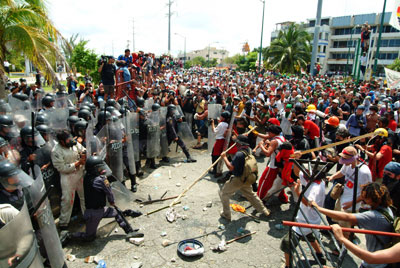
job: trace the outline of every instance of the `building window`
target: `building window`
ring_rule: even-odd
[[[323,46],[323,53],[326,53],[326,46]]]

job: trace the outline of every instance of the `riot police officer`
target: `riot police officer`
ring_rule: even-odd
[[[169,146],[174,140],[182,149],[182,150],[187,158],[187,162],[196,162],[196,160],[191,157],[188,150],[186,146],[182,140],[178,135],[178,121],[175,114],[176,110],[176,106],[174,104],[170,104],[167,108],[167,132],[168,142]]]

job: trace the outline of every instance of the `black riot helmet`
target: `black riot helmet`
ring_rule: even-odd
[[[0,115],[0,135],[8,141],[13,138],[14,138],[18,137],[18,133],[16,130],[15,125],[11,117],[7,115]]]
[[[43,97],[42,101],[42,105],[47,108],[53,107],[54,105],[55,100],[52,96],[46,95],[48,96]]]
[[[36,126],[37,132],[38,130],[41,135],[45,140],[45,141],[49,141],[47,134],[48,135],[49,135],[53,133],[53,131],[49,126],[45,125],[38,125],[40,126]]]
[[[68,107],[69,112],[69,116],[76,115],[77,115],[78,111],[75,107]]]
[[[82,119],[83,120],[78,121],[74,126],[74,132],[80,136],[83,137],[83,135],[84,135],[88,125],[88,122]]]
[[[80,110],[78,113],[78,117],[81,118],[85,119],[83,120],[90,121],[91,119],[91,114],[90,110],[82,109],[84,110]]]
[[[0,137],[0,148],[5,146],[9,145],[8,141],[7,141],[2,137]]]
[[[80,105],[79,110],[79,111],[83,110],[87,110],[91,111],[91,107],[90,109],[89,105],[83,104],[84,105]]]
[[[88,105],[90,108],[93,113],[96,109],[96,105],[93,103],[89,103]]]
[[[115,99],[111,99],[111,98],[106,101],[106,106],[111,106],[115,107],[115,106],[117,102],[116,103]]]
[[[96,176],[103,175],[107,176],[107,172],[108,173],[110,174],[111,172],[109,168],[102,158],[98,156],[91,156],[87,158],[85,165],[85,169],[87,173],[88,174]]]
[[[68,120],[68,122],[71,127],[71,124],[74,125],[81,119],[77,116],[69,116],[67,122]]]
[[[112,114],[109,112],[108,111],[104,112],[104,110],[102,111],[98,114],[98,121],[99,123],[103,124],[104,121],[107,121],[112,119],[111,116],[112,118]]]
[[[119,102],[120,106],[123,106],[127,104],[126,100],[124,98],[120,98],[119,100],[118,98],[118,104]]]
[[[49,119],[47,115],[43,113],[39,113],[38,115],[37,113],[35,124],[36,126],[41,125],[48,125],[49,123]]]
[[[156,104],[153,104],[151,108],[153,112],[154,111],[158,111],[160,109],[160,105],[158,103],[154,103]]]
[[[19,100],[24,101],[28,100],[29,97],[27,97],[29,96],[21,92],[18,92],[14,94],[13,97]]]
[[[137,97],[136,102],[136,103],[139,108],[143,108],[145,104],[145,100],[141,97]]]
[[[33,146],[33,137],[34,139],[34,145],[39,147],[43,145],[45,143],[42,137],[39,132],[36,128],[32,128],[32,126],[24,126],[20,131],[20,136],[24,144],[28,146]]]
[[[20,187],[26,187],[32,184],[33,180],[32,178],[20,169],[14,164],[10,162],[7,160],[2,160],[4,161],[0,161],[0,183],[5,189],[13,191],[17,190]]]

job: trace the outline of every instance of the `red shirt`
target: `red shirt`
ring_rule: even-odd
[[[397,128],[397,124],[395,120],[389,120],[388,127],[389,128],[394,132],[395,132]]]
[[[308,134],[307,135],[309,136],[311,140],[314,140],[316,136],[318,139],[320,136],[320,129],[315,123],[310,120],[305,120],[303,127],[308,130]]]
[[[379,153],[380,153],[384,156],[378,161],[377,168],[378,178],[383,178],[383,174],[384,168],[391,160],[392,162],[392,149],[391,147],[387,145],[383,145],[380,150]]]

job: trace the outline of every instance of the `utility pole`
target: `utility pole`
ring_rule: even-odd
[[[129,49],[130,45],[130,40],[127,40],[127,49]]]
[[[114,53],[114,42],[112,40],[112,56],[116,55]]]
[[[383,10],[381,16],[381,20],[379,30],[378,40],[377,43],[377,47],[375,55],[374,67],[373,72],[376,77],[376,75],[378,62],[380,46],[382,32],[383,30],[383,26],[385,14],[386,2],[386,0],[384,0]]]
[[[171,6],[173,2],[170,0],[169,0],[168,5],[168,55],[170,55],[171,47],[171,15],[172,17],[171,10]]]
[[[134,18],[132,18],[132,28],[133,34],[132,38],[133,37],[132,41],[133,51],[131,52],[135,52],[135,31],[134,22]]]
[[[259,70],[261,73],[261,69],[262,53],[262,49],[263,33],[264,20],[265,4],[265,0],[262,0],[263,6],[262,22],[261,33],[261,38],[259,52]]]
[[[315,26],[314,35],[313,46],[312,50],[312,54],[310,66],[310,72],[313,77],[315,74],[315,70],[314,65],[315,65],[318,48],[319,32],[321,23],[322,3],[323,2],[322,0],[318,0],[317,14]]]

